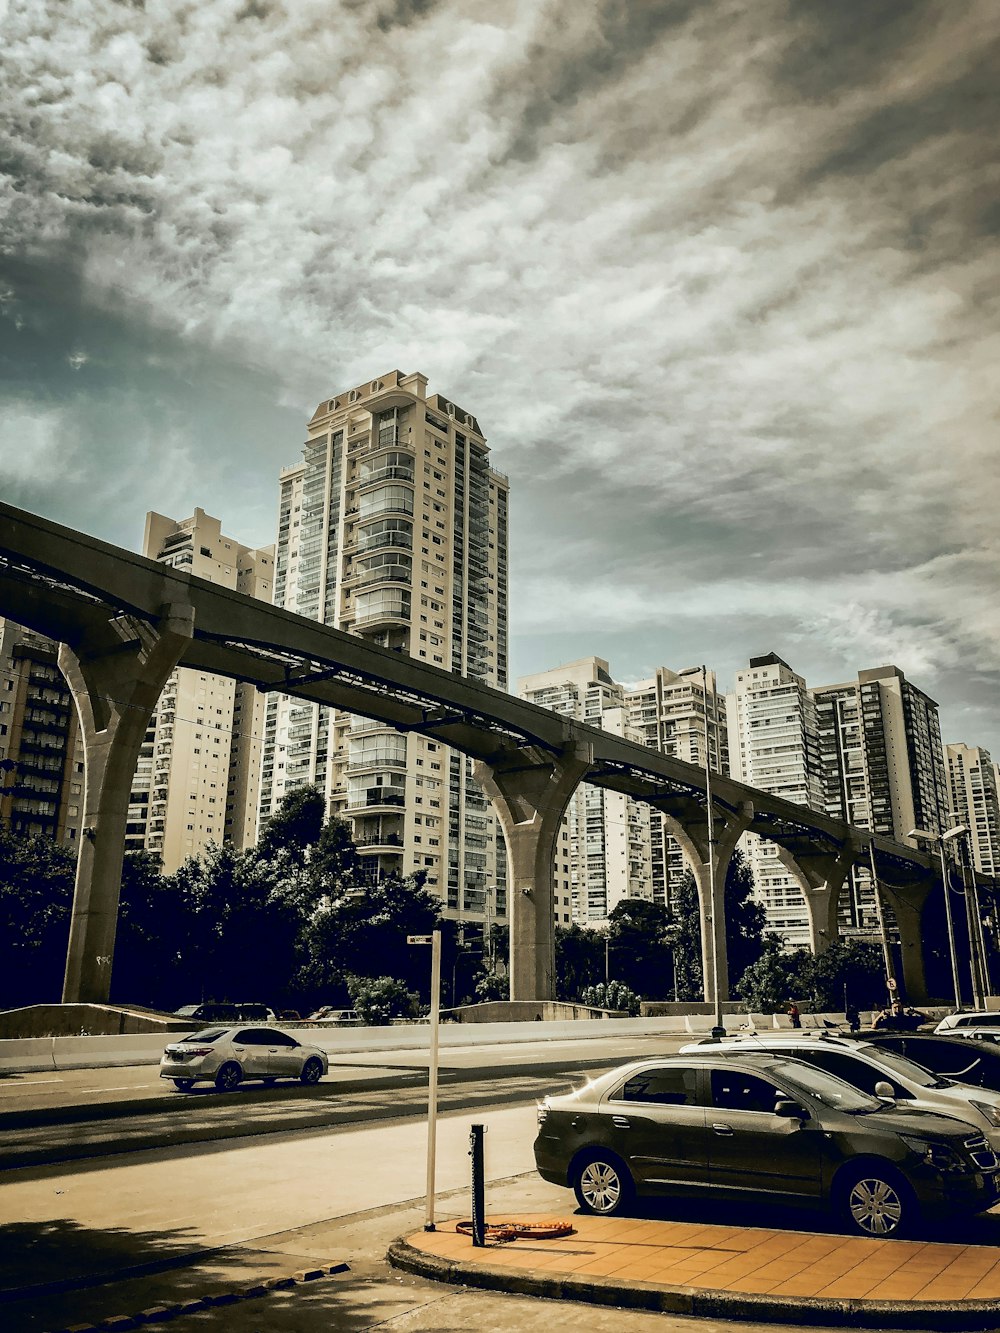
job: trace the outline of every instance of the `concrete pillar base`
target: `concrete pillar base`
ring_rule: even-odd
[[[856,840],[848,840],[838,850],[826,855],[797,855],[783,847],[779,848],[778,859],[794,877],[802,888],[810,923],[811,947],[814,954],[824,953],[839,936],[837,913],[840,896],[851,867],[864,851],[863,845]]]
[[[67,1003],[104,1003],[109,999],[128,807],[134,773],[147,725],[164,686],[193,634],[193,610],[188,605],[165,605],[156,624],[123,615],[110,619],[99,643],[60,646],[59,664],[72,691],[79,716],[85,751],[85,787],[83,833],[80,843],[62,1002]]]
[[[574,791],[592,765],[592,749],[569,747],[557,754],[535,748],[520,750],[490,764],[479,760],[473,768],[476,780],[493,803],[504,833],[508,858],[508,916],[510,935],[510,1001],[555,999],[555,949],[552,868],[560,823]]]

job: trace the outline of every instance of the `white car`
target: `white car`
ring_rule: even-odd
[[[934,1027],[934,1032],[949,1036],[962,1037],[974,1036],[994,1040],[1000,1039],[1000,1012],[980,1010],[947,1015]]]
[[[166,1047],[160,1063],[160,1077],[172,1080],[179,1090],[187,1092],[199,1081],[212,1081],[220,1091],[233,1091],[245,1078],[260,1079],[268,1086],[281,1078],[294,1078],[307,1085],[317,1083],[328,1071],[328,1056],[321,1048],[300,1042],[288,1033],[276,1028],[255,1026],[205,1028]]]
[[[929,1071],[911,1059],[873,1043],[825,1032],[799,1032],[726,1039],[690,1044],[681,1048],[681,1053],[718,1053],[733,1057],[752,1052],[793,1057],[835,1076],[859,1090],[889,1102],[964,1119],[985,1134],[993,1150],[1000,1153],[1000,1094],[990,1089],[956,1082]]]

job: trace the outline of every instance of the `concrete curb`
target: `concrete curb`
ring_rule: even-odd
[[[398,1237],[390,1246],[386,1258],[393,1267],[436,1281],[536,1297],[574,1300],[597,1305],[736,1321],[875,1329],[928,1330],[932,1333],[996,1330],[1000,1325],[1000,1300],[962,1302],[899,1302],[778,1297],[681,1286],[673,1287],[633,1280],[624,1285],[612,1278],[559,1276],[513,1270],[485,1262],[457,1262],[430,1255],[411,1245],[405,1237]]]
[[[347,1262],[340,1261],[321,1265],[288,1276],[263,1279],[199,1298],[189,1298],[177,1303],[165,1303],[132,1313],[107,1316],[95,1323],[73,1324],[52,1333],[110,1333],[114,1331],[136,1329],[144,1324],[167,1322],[175,1318],[217,1306],[222,1306],[265,1296],[276,1290],[284,1290],[329,1276],[351,1271]]]

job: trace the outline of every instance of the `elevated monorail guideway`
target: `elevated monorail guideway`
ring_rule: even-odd
[[[740,834],[749,830],[779,844],[781,859],[803,887],[816,950],[836,939],[836,905],[850,866],[874,849],[881,887],[899,919],[907,993],[916,1000],[925,994],[919,916],[934,874],[927,854],[718,775],[712,781],[718,903],[709,902],[706,777],[700,768],[555,713],[492,688],[144,557],[0,502],[0,613],[60,643],[60,664],[77,702],[86,754],[85,836],[81,841],[63,1000],[102,1002],[109,992],[128,801],[142,738],[164,684],[176,665],[203,670],[429,735],[474,759],[476,777],[494,804],[508,847],[511,999],[546,999],[554,996],[553,851],[560,821],[576,785],[583,780],[634,796],[660,810],[683,848],[696,878],[701,908],[706,998],[711,999],[713,933],[705,923],[720,919],[726,868]],[[720,931],[719,986],[721,999],[729,993]]]

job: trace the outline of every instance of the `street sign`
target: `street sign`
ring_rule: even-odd
[[[432,935],[407,935],[407,943],[413,945],[430,945],[432,942]]]

